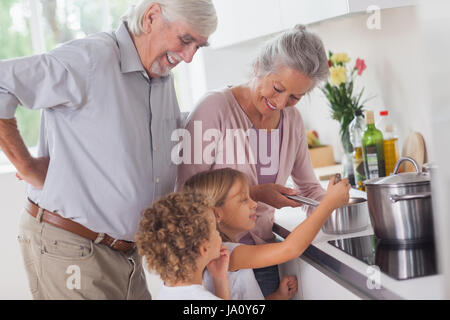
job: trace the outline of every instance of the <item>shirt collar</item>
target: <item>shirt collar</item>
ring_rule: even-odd
[[[144,76],[154,84],[159,83],[163,83],[170,79],[170,75],[166,77],[154,78],[149,78],[143,66],[138,53],[128,29],[126,22],[122,22],[119,26],[115,32],[118,45],[120,50],[121,70],[122,73],[137,72],[142,72]]]
[[[122,73],[136,72],[138,71],[145,72],[144,68],[141,61],[136,48],[134,44],[125,22],[122,22],[115,32],[117,41],[119,47],[120,53],[121,69]]]

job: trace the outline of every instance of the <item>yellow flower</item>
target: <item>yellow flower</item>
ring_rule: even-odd
[[[331,67],[330,70],[330,75],[331,81],[334,85],[338,86],[342,83],[344,83],[347,81],[347,77],[346,68],[342,66],[338,66],[336,67]]]
[[[350,59],[346,53],[336,53],[332,55],[330,59],[333,64],[340,63],[346,63],[350,61]]]

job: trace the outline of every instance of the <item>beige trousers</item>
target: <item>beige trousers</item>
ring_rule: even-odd
[[[126,253],[114,250],[102,244],[96,244],[90,240],[43,222],[40,222],[24,211],[21,218],[18,237],[33,299],[128,299],[132,300],[143,299],[152,299],[147,287],[144,271],[136,248]]]

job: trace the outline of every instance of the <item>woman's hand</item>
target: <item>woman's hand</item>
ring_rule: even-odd
[[[339,182],[335,184],[335,177],[332,177],[328,183],[327,192],[325,198],[321,201],[326,203],[334,209],[341,207],[349,203],[349,195],[350,185],[348,179],[343,179]]]
[[[277,209],[285,207],[298,207],[303,205],[295,201],[289,199],[282,194],[293,195],[298,195],[298,191],[294,189],[285,187],[281,185],[277,184],[270,183],[268,184],[257,185],[250,187],[250,196],[253,200],[262,202],[267,204]]]

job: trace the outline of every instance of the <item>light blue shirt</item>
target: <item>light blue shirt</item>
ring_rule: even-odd
[[[115,32],[95,34],[84,39],[71,41],[45,54],[17,59],[0,61],[0,118],[6,119],[13,118],[18,104],[31,109],[43,109],[38,156],[50,156],[50,163],[44,187],[41,191],[28,186],[28,197],[42,207],[75,221],[96,232],[106,233],[115,238],[132,241],[143,211],[158,197],[173,191],[177,170],[171,160],[171,152],[174,145],[170,138],[172,131],[182,126],[179,107],[177,102],[172,76],[150,80],[144,76],[145,71],[126,26],[123,22]]]

